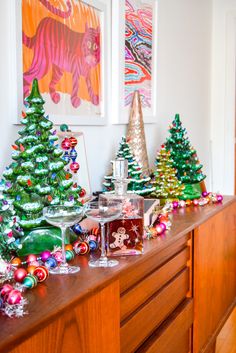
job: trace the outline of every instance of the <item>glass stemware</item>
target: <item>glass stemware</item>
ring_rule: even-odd
[[[57,206],[49,206],[43,209],[43,213],[45,220],[50,224],[60,228],[61,229],[62,247],[62,262],[58,267],[54,269],[50,269],[50,273],[55,274],[72,274],[78,272],[81,268],[78,266],[73,266],[69,265],[66,261],[65,245],[65,241],[66,229],[71,226],[78,222],[82,219],[84,211],[84,207],[70,206],[66,206],[61,205]]]
[[[101,255],[99,259],[95,260],[89,260],[89,266],[94,267],[114,267],[120,263],[116,260],[107,258],[106,248],[105,225],[105,223],[112,221],[119,217],[122,211],[122,203],[118,201],[99,200],[95,202],[89,202],[86,206],[85,213],[87,217],[91,219],[100,223],[101,229]]]

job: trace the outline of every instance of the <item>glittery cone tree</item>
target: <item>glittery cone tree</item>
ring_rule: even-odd
[[[171,156],[174,162],[174,166],[177,170],[177,176],[180,181],[185,185],[185,189],[182,198],[185,199],[192,199],[200,197],[201,193],[199,183],[203,181],[206,176],[202,172],[202,164],[200,164],[196,153],[196,150],[192,147],[188,138],[186,135],[186,129],[182,127],[182,123],[178,114],[176,114],[175,118],[171,125],[169,130],[170,136],[166,141],[166,148],[171,151]]]
[[[142,169],[139,163],[137,162],[125,137],[122,137],[122,141],[121,141],[119,149],[117,153],[117,157],[124,158],[128,160],[128,180],[129,178],[128,190],[143,196],[150,194],[150,192],[154,191],[154,187],[151,186],[150,181],[150,176],[143,176]],[[104,188],[106,192],[114,192],[114,185],[112,179],[112,175],[104,177],[105,181],[103,183]]]
[[[142,110],[141,103],[140,95],[139,91],[135,91],[133,97],[131,108],[127,133],[127,139],[137,161],[140,165],[143,171],[144,176],[149,174],[149,168],[147,151],[146,144],[144,127]]]
[[[166,151],[165,145],[162,145],[160,150],[157,154],[156,159],[156,169],[154,172],[154,176],[152,180],[152,184],[155,188],[155,191],[150,195],[153,197],[161,198],[165,199],[170,198],[179,198],[183,193],[184,186],[178,179],[176,175],[176,170],[173,166],[173,161],[171,158],[170,151]]]
[[[31,94],[26,99],[28,106],[21,122],[25,126],[19,133],[20,137],[14,143],[12,157],[13,161],[3,174],[7,182],[7,186],[4,192],[11,200],[19,220],[20,226],[25,229],[30,229],[40,226],[44,224],[42,213],[44,206],[61,204],[66,205],[80,204],[78,200],[78,195],[82,188],[73,184],[72,175],[64,170],[65,163],[62,158],[63,152],[55,143],[58,139],[54,132],[51,131],[53,124],[44,114],[44,101],[39,91],[37,80],[34,79]]]

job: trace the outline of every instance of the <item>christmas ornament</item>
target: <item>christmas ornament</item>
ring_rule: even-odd
[[[86,190],[82,188],[80,192],[79,193],[79,197],[82,198],[86,195]]]
[[[42,261],[45,262],[46,262],[49,257],[51,257],[51,252],[48,250],[44,250],[46,251],[43,251],[40,255]]]
[[[77,171],[78,171],[80,167],[79,163],[75,162],[72,162],[70,165],[70,170],[75,173],[77,173]]]
[[[73,147],[70,152],[70,156],[69,154],[71,160],[72,160],[74,163],[77,157],[77,153],[75,149]]]
[[[67,124],[61,124],[60,126],[60,130],[63,132],[65,132],[69,130],[69,128]]]
[[[40,266],[38,267],[34,270],[33,275],[37,277],[38,282],[42,282],[46,280],[48,278],[49,274],[48,268],[47,268],[44,266]]]
[[[72,147],[71,146],[69,138],[65,137],[67,138],[64,138],[61,144],[61,148],[64,150],[68,150]]]
[[[7,300],[6,298],[7,303],[11,305],[18,304],[20,303],[22,299],[22,295],[20,291],[18,290],[16,290],[12,289],[7,295]]]
[[[73,136],[72,136],[68,139],[70,140],[70,144],[72,148],[76,146],[78,142],[76,138]]]
[[[37,286],[38,280],[36,276],[31,274],[28,274],[24,279],[22,283],[24,287],[25,287],[29,289],[33,288]]]
[[[65,151],[64,155],[62,156],[64,157],[62,157],[66,164],[68,164],[70,160],[70,156],[68,151]]]
[[[21,268],[17,269],[14,273],[14,277],[15,281],[20,282],[20,283],[23,282],[24,278],[26,277],[28,273],[27,272],[24,268]]]
[[[127,140],[137,161],[140,165],[142,169],[144,175],[149,175],[149,168],[147,150],[146,144],[144,127],[142,109],[140,95],[138,90],[134,92],[133,99],[131,106],[131,108],[127,133]]]
[[[46,261],[45,262],[45,266],[50,269],[50,268],[54,268],[57,267],[58,263],[56,259],[53,257],[48,257]]]

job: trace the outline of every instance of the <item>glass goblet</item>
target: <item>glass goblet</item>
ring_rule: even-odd
[[[100,201],[90,202],[86,205],[85,213],[87,217],[91,219],[100,223],[101,229],[101,255],[99,259],[95,260],[89,260],[89,266],[94,267],[114,267],[120,263],[116,260],[107,258],[106,248],[105,225],[105,223],[112,221],[119,217],[122,211],[122,202],[116,201],[98,200]]]
[[[72,274],[77,272],[80,270],[80,266],[73,266],[69,265],[66,261],[65,245],[65,241],[66,229],[71,226],[78,222],[82,219],[84,211],[84,207],[70,206],[56,205],[54,206],[49,206],[43,209],[43,214],[46,221],[50,224],[60,228],[61,229],[62,247],[62,260],[61,265],[54,269],[50,269],[49,273],[56,274]]]

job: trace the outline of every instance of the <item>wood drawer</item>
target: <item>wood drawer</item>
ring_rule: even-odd
[[[168,282],[179,272],[186,266],[189,258],[189,248],[187,247],[177,254],[166,263],[162,266],[153,272],[136,285],[129,290],[125,292],[121,295],[121,322],[126,318],[135,310],[146,301],[156,292],[163,286]]]
[[[192,325],[193,321],[193,299],[186,299],[183,303],[179,305],[176,309],[168,318],[136,352],[137,353],[188,353],[190,350],[191,341],[190,336],[190,329]]]
[[[184,234],[181,238],[177,240],[172,244],[161,250],[157,257],[157,255],[153,248],[152,241],[156,242],[158,240],[154,239],[149,241],[145,244],[146,249],[149,253],[148,259],[141,256],[137,258],[137,265],[120,274],[119,280],[120,278],[120,290],[121,294],[126,291],[134,285],[159,267],[165,263],[175,255],[186,247],[188,242],[191,237],[191,231],[190,233]]]
[[[121,352],[126,353],[134,352],[168,316],[185,298],[189,288],[189,270],[185,267],[177,276],[164,286],[161,290],[156,293],[138,310],[127,319],[121,323]]]

